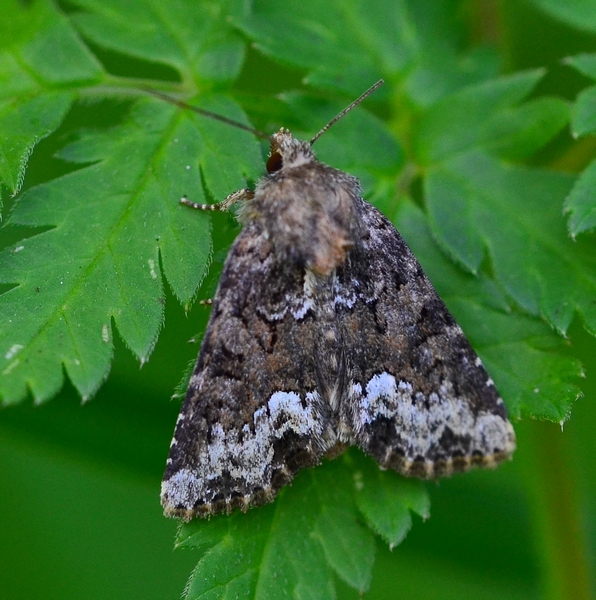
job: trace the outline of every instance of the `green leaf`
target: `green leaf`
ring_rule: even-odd
[[[2,95],[15,92],[16,88],[23,91],[23,83],[28,83],[29,89],[76,82],[88,82],[95,81],[102,76],[103,71],[100,64],[77,36],[69,21],[52,2],[42,2],[24,3],[13,0],[6,0],[0,9],[0,21],[2,27],[4,55],[0,63],[4,65],[11,62],[10,57],[14,58],[12,69],[22,72],[17,78],[18,83],[9,82],[9,88],[3,90]]]
[[[596,260],[590,244],[568,240],[561,216],[561,201],[569,192],[574,179],[564,174],[504,165],[479,151],[459,156],[430,171],[425,186],[432,227],[448,250],[470,270],[476,271],[488,251],[497,278],[519,305],[532,314],[543,316],[560,332],[566,332],[576,311],[591,331],[596,331],[596,307],[592,300],[596,292]]]
[[[370,584],[374,562],[375,546],[373,535],[369,529],[364,527],[360,522],[353,496],[352,483],[349,479],[350,474],[346,466],[339,463],[327,472],[324,480],[320,480],[319,493],[321,505],[313,534],[323,549],[327,562],[344,581],[361,592],[365,592]],[[379,469],[368,460],[367,469],[377,470]]]
[[[29,99],[22,97],[14,102],[5,102],[0,107],[0,182],[7,186],[14,196],[21,188],[27,163],[35,145],[42,139],[48,136],[59,126],[70,107],[72,100],[71,94],[58,92],[33,97]]]
[[[306,81],[314,87],[340,90],[355,96],[361,93],[363,86],[370,85],[381,77],[394,84],[402,84],[414,102],[425,105],[467,83],[477,82],[497,73],[497,57],[493,51],[472,49],[468,54],[461,52],[462,24],[449,4],[442,2],[412,3],[401,0],[389,3],[382,0],[339,2],[315,0],[294,5],[289,13],[282,4],[268,0],[262,0],[255,3],[250,13],[235,21],[238,27],[253,40],[255,47],[273,59],[307,71]]]
[[[369,482],[367,492],[383,498],[387,503],[375,502],[373,518],[390,528],[396,504],[406,511],[410,508],[426,515],[428,511],[428,499],[421,482],[412,482],[393,473],[377,478],[379,470],[373,461],[352,450],[342,459],[325,462],[322,466],[299,473],[292,485],[281,490],[274,504],[254,509],[247,513],[196,521],[180,526],[177,544],[179,548],[194,548],[203,553],[186,588],[186,600],[209,598],[335,598],[332,570],[352,587],[363,592],[367,590],[371,577],[375,547],[372,533],[361,525],[358,510],[361,493],[353,483],[353,464],[359,465],[358,474]]]
[[[579,93],[573,108],[571,123],[572,132],[575,137],[592,134],[596,133],[596,86],[591,86]]]
[[[125,342],[142,362],[148,359],[163,319],[162,269],[176,296],[184,303],[190,303],[204,275],[210,254],[209,217],[185,209],[176,201],[187,190],[199,201],[203,201],[200,170],[223,171],[216,181],[207,176],[206,184],[215,197],[223,197],[223,191],[241,187],[248,173],[254,175],[260,165],[259,151],[250,134],[183,112],[160,101],[146,99],[137,102],[126,124],[98,137],[92,132],[62,151],[62,157],[96,163],[31,190],[19,199],[10,222],[30,226],[54,225],[54,228],[5,250],[0,256],[1,281],[19,285],[0,297],[0,311],[8,317],[0,326],[0,347],[2,351],[0,394],[6,404],[23,399],[28,386],[38,403],[51,397],[62,385],[62,364],[84,399],[92,395],[108,373],[112,352],[112,318]],[[224,98],[203,98],[203,106],[242,118],[241,113]],[[237,149],[233,161],[229,160],[230,147]]]
[[[567,57],[564,61],[564,63],[575,68],[588,77],[592,79],[596,80],[596,54],[590,54],[585,53]]]
[[[350,113],[349,118],[343,118],[319,139],[314,147],[318,158],[325,163],[350,173],[359,178],[364,189],[372,191],[382,178],[393,178],[405,165],[405,151],[392,135],[387,130],[386,125],[373,115],[365,110],[357,110]],[[309,139],[346,106],[342,103],[325,101],[296,93],[283,94],[283,100],[291,112],[304,126],[293,133],[301,139]]]
[[[584,374],[579,362],[568,356],[568,351],[562,339],[543,323],[526,315],[512,314],[504,295],[484,274],[474,276],[459,269],[442,254],[432,239],[429,228],[421,212],[409,202],[404,202],[400,208],[396,224],[412,248],[433,283],[482,359],[495,382],[512,417],[531,416],[560,422],[568,418],[573,403],[581,393],[573,382]]]
[[[574,137],[596,133],[596,86],[591,86],[579,93],[573,108],[571,120],[571,127]],[[592,79],[596,80],[596,54],[581,54],[565,59],[565,63],[573,67],[588,77]]]
[[[596,163],[592,162],[586,168],[575,183],[571,192],[565,201],[564,212],[570,214],[568,226],[570,235],[574,237],[581,233],[594,229],[596,222],[596,197],[594,193],[596,178]],[[592,86],[583,90],[577,97],[572,113],[571,126],[574,137],[596,133],[596,86]],[[565,62],[575,68],[588,77],[596,80],[596,54],[581,54],[567,58]]]
[[[374,559],[374,540],[370,530],[360,524],[352,510],[332,504],[326,504],[322,511],[316,525],[317,537],[323,548],[327,562],[345,582],[361,592],[365,592],[370,584]]]
[[[411,59],[416,47],[415,33],[410,27],[405,2],[400,0],[391,4],[376,0],[367,5],[358,2],[336,3],[320,1],[304,2],[294,5],[291,14],[281,3],[266,1],[258,2],[250,13],[235,23],[254,40],[255,46],[262,52],[279,60],[310,71],[309,79],[318,85],[325,81],[327,86],[335,86],[353,94],[356,87],[361,94],[363,82],[373,83],[384,74],[402,69]]]
[[[355,496],[358,507],[371,528],[384,538],[392,549],[401,543],[411,528],[413,523],[410,511],[415,512],[425,519],[430,516],[430,500],[422,482],[414,479],[406,479],[390,471],[363,468],[354,472]]]
[[[584,232],[592,230],[596,227],[596,161],[593,161],[581,174],[575,183],[570,193],[565,201],[564,207],[565,213],[570,213],[569,224],[569,231],[572,237]]]
[[[0,183],[4,183],[13,195],[20,190],[29,156],[38,142],[56,130],[68,111],[73,98],[72,94],[63,89],[68,85],[73,87],[99,80],[103,72],[100,65],[78,38],[67,19],[49,2],[38,2],[25,6],[21,3],[8,0],[0,8],[2,47],[0,55]]]
[[[452,155],[463,152],[475,147],[515,147],[516,138],[527,139],[527,134],[518,132],[519,122],[526,117],[531,117],[533,121],[539,116],[540,104],[534,110],[526,108],[524,113],[518,113],[510,108],[526,97],[544,73],[543,69],[518,73],[470,86],[444,98],[424,113],[416,130],[414,141],[414,152],[418,161],[425,165],[448,159]],[[561,119],[559,102],[557,108],[551,111],[551,116],[558,123]]]
[[[532,0],[538,6],[553,17],[562,21],[576,28],[590,32],[596,32],[596,13],[594,9],[594,3],[590,0],[566,0],[564,3],[559,0]]]
[[[433,30],[442,28],[449,16],[440,14],[431,31],[435,39],[425,39],[419,60],[408,73],[404,81],[404,90],[408,98],[417,105],[425,108],[431,106],[444,97],[466,86],[476,84],[497,77],[500,71],[499,57],[493,48],[486,46],[472,49],[464,54],[460,54],[459,45],[454,43],[445,44],[445,32]],[[417,21],[419,31],[423,37],[426,19],[424,13],[429,4],[411,4],[412,10],[422,11]],[[436,2],[435,7],[441,4]]]
[[[562,423],[570,417],[573,404],[582,394],[575,382],[585,374],[579,361],[566,355],[568,351],[565,344],[543,323],[523,315],[502,314],[486,311],[485,306],[475,306],[465,300],[450,299],[448,304],[473,341],[483,339],[477,345],[486,367],[506,402],[511,418],[529,417]]]
[[[236,32],[232,30],[228,20],[231,16],[240,16],[243,12],[243,3],[239,0],[227,0],[223,2],[189,2],[182,0],[172,0],[157,7],[148,0],[73,0],[74,4],[88,11],[74,16],[73,20],[84,35],[99,46],[149,61],[159,62],[173,67],[185,78],[198,78],[202,81],[230,81],[236,78],[240,70],[244,56],[244,44]]]
[[[69,122],[51,142],[71,141],[56,154],[69,164],[70,173],[29,190],[17,200],[11,222],[43,230],[0,253],[0,274],[9,290],[0,296],[0,394],[4,403],[18,402],[30,391],[39,403],[58,391],[66,372],[85,399],[94,393],[110,369],[114,324],[123,340],[142,361],[147,359],[163,320],[163,276],[185,307],[192,301],[211,257],[211,218],[177,205],[182,193],[199,202],[219,200],[262,172],[259,148],[249,135],[146,98],[138,100],[139,79],[109,76],[84,41],[106,50],[106,63],[118,58],[133,73],[140,59],[156,79],[142,82],[187,99],[200,89],[199,105],[238,120],[248,122],[232,96],[209,96],[209,89],[235,87],[266,122],[284,125],[283,112],[311,134],[380,75],[388,81],[383,91],[367,100],[381,118],[360,107],[315,144],[320,159],[361,177],[368,197],[380,202],[395,219],[438,289],[482,357],[513,415],[565,420],[579,392],[573,382],[582,371],[564,343],[544,322],[521,311],[542,315],[564,332],[576,311],[594,331],[594,260],[588,242],[572,243],[565,235],[560,208],[573,183],[570,176],[505,164],[531,156],[566,125],[569,106],[559,98],[537,97],[522,103],[542,75],[542,70],[496,77],[502,69],[497,48],[469,46],[469,25],[451,2],[303,2],[291,7],[265,0],[154,3],[147,0],[74,0],[63,14],[54,2],[6,0],[0,9],[0,176],[12,192],[18,188],[32,144],[57,129],[74,98],[103,99],[115,90],[129,94],[130,111],[114,129],[97,122],[75,138]],[[336,576],[360,592],[369,589],[374,558],[374,537],[365,523],[393,546],[401,542],[412,524],[411,511],[428,517],[428,495],[421,484],[381,470],[353,449],[342,459],[300,474],[272,506],[182,526],[178,545],[197,548],[201,558],[187,588],[187,597],[334,598]],[[271,89],[286,90],[302,73],[313,90],[336,90],[337,101],[288,92],[277,101],[250,80],[254,64],[241,73],[246,44],[232,23],[273,60],[300,69],[298,74],[278,68]],[[420,189],[425,190],[433,232],[443,248],[478,275],[459,269],[441,253],[421,212],[405,199],[398,209],[396,199],[411,194],[421,201]],[[591,201],[579,200],[574,187],[566,206],[583,227],[591,228]],[[172,67],[171,81],[162,81],[154,62]],[[587,73],[592,68],[589,59],[576,57],[574,66]],[[253,53],[249,62],[271,66]],[[81,102],[71,116],[88,112]]]
[[[522,105],[506,109],[496,114],[490,125],[491,130],[484,145],[487,150],[505,159],[514,161],[531,157],[534,153],[545,145],[568,124],[570,116],[570,104],[560,99],[551,97],[543,97],[526,102]]]

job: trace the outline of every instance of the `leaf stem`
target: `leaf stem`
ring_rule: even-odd
[[[524,424],[532,448],[526,475],[527,488],[531,497],[537,550],[542,561],[544,597],[549,600],[589,600],[591,596],[588,564],[580,511],[579,494],[574,475],[573,464],[565,435],[555,424],[534,421]]]

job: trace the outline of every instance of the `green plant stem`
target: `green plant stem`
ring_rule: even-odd
[[[550,423],[531,421],[523,425],[531,448],[530,456],[527,456],[527,488],[530,494],[537,549],[542,563],[544,598],[548,600],[589,600],[591,596],[586,550],[579,505],[579,492],[576,484],[570,450],[565,434],[558,426]]]

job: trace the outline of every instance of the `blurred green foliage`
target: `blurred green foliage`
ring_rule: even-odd
[[[596,28],[590,1],[305,1],[291,6],[269,1],[168,1],[158,10],[146,0],[5,0],[0,8],[0,176],[6,225],[0,230],[0,350],[0,397],[7,406],[0,413],[0,475],[4,501],[0,519],[0,598],[178,598],[192,571],[186,597],[343,598],[381,598],[586,599],[596,595],[596,441],[596,342],[596,305],[594,96]],[[187,341],[203,330],[209,312],[192,299],[212,295],[226,250],[239,229],[230,216],[200,217],[180,210],[175,200],[186,193],[198,201],[214,201],[260,176],[262,148],[249,136],[143,97],[138,87],[150,85],[269,131],[283,125],[307,137],[380,76],[388,84],[316,143],[320,158],[361,178],[367,197],[393,218],[486,363],[513,415],[565,422],[517,421],[518,449],[513,460],[495,472],[474,472],[423,487],[381,472],[356,452],[300,475],[275,504],[227,519],[194,522],[178,531],[178,546],[194,549],[171,553],[176,525],[160,516],[159,483],[179,402],[167,402],[198,346]],[[354,476],[368,485],[360,496],[352,489]]]

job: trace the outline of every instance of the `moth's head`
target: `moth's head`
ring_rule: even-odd
[[[272,135],[270,139],[270,152],[266,167],[268,173],[272,174],[284,168],[292,168],[311,161],[315,158],[310,143],[296,139],[287,129],[281,128],[278,132]]]

